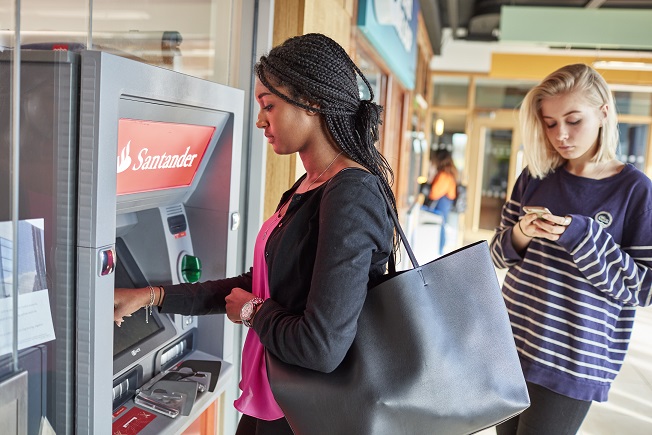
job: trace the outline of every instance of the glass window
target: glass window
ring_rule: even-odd
[[[408,203],[413,204],[416,199],[419,192],[420,186],[419,184],[422,174],[424,155],[427,155],[428,151],[427,141],[425,139],[425,134],[420,131],[411,131],[411,145],[409,156],[409,167],[407,192]]]
[[[13,267],[13,244],[12,240],[0,236],[0,298],[9,297],[11,293],[13,281],[13,277],[12,273]]]
[[[452,144],[452,135],[459,133],[465,133],[466,123],[466,114],[452,113],[442,112],[433,113],[431,128],[432,145],[445,144]]]
[[[644,92],[614,91],[613,93],[615,100],[617,113],[624,114],[647,116],[652,116],[652,93]]]
[[[42,312],[49,312],[54,320],[44,317],[38,327],[29,324],[30,315],[18,316],[18,328],[28,337],[33,331],[40,334],[32,340],[22,339],[17,343],[19,363],[29,368],[30,382],[33,376],[40,390],[29,392],[42,400],[42,404],[31,406],[28,433],[37,433],[41,415],[46,416],[56,433],[64,433],[74,410],[74,388],[70,388],[70,381],[74,380],[75,354],[75,265],[72,260],[75,247],[75,228],[76,204],[74,183],[77,166],[74,135],[69,134],[75,125],[69,121],[76,115],[78,94],[72,85],[79,64],[74,56],[60,56],[50,50],[43,52],[24,50],[22,54],[20,91],[19,146],[17,182],[18,219],[17,238],[7,236],[7,228],[14,228],[9,219],[12,204],[6,203],[8,184],[0,183],[0,237],[7,240],[0,242],[1,265],[5,292],[12,285],[18,288],[18,303],[44,307],[39,301],[49,300],[49,306]],[[9,132],[11,123],[7,90],[10,78],[8,56],[0,56],[0,132]],[[5,347],[0,353],[0,378],[5,374],[7,356]],[[5,179],[6,159],[7,153],[0,153],[0,178]],[[7,135],[1,134],[0,147],[8,147]],[[12,246],[18,255],[16,261],[9,261]],[[55,340],[49,339],[48,331],[52,331]],[[47,364],[47,371],[40,365]]]
[[[215,0],[176,2],[165,0],[93,0],[92,5],[92,39],[93,48],[138,60],[191,75],[226,84],[229,78],[229,58],[231,50],[234,0]],[[21,39],[23,45],[30,44],[32,48],[79,50],[85,48],[88,43],[89,15],[89,0],[69,0],[50,2],[42,0],[35,2],[23,2],[21,17]],[[1,38],[0,46],[5,45]]]
[[[522,101],[525,95],[537,83],[531,82],[507,81],[481,78],[476,81],[476,99],[475,104],[476,108],[483,109],[489,108],[498,109],[510,109],[517,108]]]
[[[379,67],[363,54],[358,53],[356,60],[356,63],[369,82],[374,94],[374,101],[381,104],[381,91],[383,75]],[[369,89],[359,76],[357,78],[359,91],[361,99],[369,99],[370,97]]]
[[[645,172],[645,158],[647,146],[649,127],[647,124],[637,124],[619,123],[619,136],[620,142],[618,152],[618,158],[623,162],[632,164],[640,170]]]
[[[432,106],[455,107],[467,107],[468,102],[469,82],[469,77],[443,76],[435,76],[433,79],[433,99]]]
[[[0,0],[0,313],[0,379],[8,379],[17,368],[29,371],[28,434],[38,433],[40,424],[52,427],[51,433],[73,433],[76,421],[75,412],[80,403],[88,403],[87,398],[79,396],[75,381],[81,381],[82,388],[88,384],[87,368],[79,370],[76,364],[78,353],[84,353],[84,340],[95,337],[94,333],[76,337],[76,315],[79,305],[75,276],[77,152],[76,135],[70,133],[77,129],[79,56],[52,51],[76,52],[89,47],[122,56],[210,80],[227,84],[235,69],[230,62],[235,56],[241,42],[234,41],[232,29],[237,26],[241,5],[235,0],[196,0],[184,2],[165,0],[71,0],[22,2],[20,17],[20,43],[15,42],[14,3]],[[21,52],[20,109],[17,119],[13,118],[12,56],[13,48],[29,48]],[[13,121],[18,125],[20,154],[11,155]],[[38,329],[21,313],[34,314],[33,306],[53,318],[39,317]],[[92,412],[80,416],[82,430],[98,417]],[[18,212],[17,238],[10,232],[14,211]],[[10,187],[13,173],[17,179],[17,195],[13,197]],[[19,340],[14,340],[14,319],[18,319]],[[21,170],[11,172],[11,158],[16,160]],[[108,416],[111,409],[97,409],[98,413]],[[39,333],[32,340],[24,331]],[[17,211],[9,198],[18,200]],[[21,308],[14,311],[13,302]],[[83,298],[89,294],[85,287]]]
[[[13,272],[14,237],[12,221],[14,209],[12,205],[14,181],[18,181],[16,172],[12,170],[15,156],[14,149],[14,133],[11,122],[15,95],[13,89],[14,84],[12,72],[14,68],[13,59],[14,52],[4,48],[15,46],[16,29],[15,12],[16,1],[0,1],[0,49],[0,379],[5,383],[13,383],[12,378],[23,368],[20,359],[13,354],[14,348],[18,343],[15,337],[14,321],[21,322],[14,304],[18,298],[12,298],[14,281]],[[4,433],[14,433],[16,429],[16,419],[20,417],[15,406],[20,395],[13,392],[11,387],[0,388],[0,422]]]
[[[382,106],[385,106],[386,96],[385,97],[386,87],[386,76],[378,65],[373,62],[367,55],[365,55],[362,48],[358,47],[355,59],[356,64],[360,69],[369,83],[373,91],[374,97],[373,101]],[[358,75],[357,80],[359,94],[361,99],[370,99],[370,93],[368,88],[362,79]],[[388,114],[386,110],[381,113],[381,120],[383,121],[379,126],[379,134],[381,139],[377,144],[381,152],[386,152],[382,148],[384,133],[384,121]]]
[[[93,44],[124,52],[137,57],[148,63],[182,72],[194,76],[225,83],[228,76],[228,58],[230,38],[232,0],[217,0],[178,2],[139,0],[127,2],[111,0],[95,0],[93,4]]]
[[[479,226],[480,229],[489,230],[493,231],[500,223],[500,214],[502,206],[506,198],[513,131],[505,129],[496,129],[486,128],[484,138],[484,157],[483,162],[481,200]]]
[[[44,44],[39,48],[47,48],[45,44],[55,44],[63,49],[68,44],[86,44],[89,25],[89,0],[83,0],[39,1],[22,2],[21,11],[21,44]]]
[[[430,159],[432,162],[434,155],[434,151],[441,149],[446,149],[452,153],[454,162],[461,178],[463,177],[467,139],[466,130],[466,114],[437,112],[433,114],[431,126],[431,154]],[[435,174],[429,174],[430,178]]]

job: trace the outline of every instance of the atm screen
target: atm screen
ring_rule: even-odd
[[[145,310],[141,309],[132,314],[132,316],[125,318],[121,327],[114,326],[114,346],[113,355],[115,356],[126,350],[134,347],[143,340],[161,330],[162,326],[159,319],[151,315],[148,323],[145,314]],[[136,285],[129,276],[120,259],[119,255],[115,271],[115,287],[132,288],[143,287],[147,285]]]
[[[152,315],[146,320],[145,309],[139,309],[129,317],[125,317],[121,327],[114,326],[114,374],[129,366],[133,362],[163,344],[176,335],[175,329],[167,315],[159,314],[157,309],[153,309]],[[116,241],[116,255],[117,259],[115,273],[115,288],[137,288],[146,287],[148,283],[123,240],[119,237]]]
[[[117,180],[117,194],[120,195],[161,190],[173,188],[190,186],[199,168],[216,130],[215,126],[187,124],[135,119],[121,118],[118,125]]]

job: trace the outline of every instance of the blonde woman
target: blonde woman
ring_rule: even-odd
[[[508,268],[503,291],[532,404],[523,414],[498,426],[497,434],[576,434],[593,401],[606,401],[611,383],[619,372],[626,352],[637,307],[650,305],[652,294],[652,182],[632,165],[622,163],[615,158],[618,141],[617,117],[613,98],[604,79],[587,64],[567,65],[552,73],[526,95],[519,112],[528,166],[518,178],[511,197],[503,207],[500,226],[491,242],[492,258],[498,267]]]

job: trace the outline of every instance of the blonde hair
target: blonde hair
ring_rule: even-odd
[[[605,104],[607,108],[607,115],[600,129],[597,152],[592,159],[595,163],[614,159],[619,142],[617,115],[612,94],[607,84],[600,74],[588,65],[582,64],[571,64],[563,67],[548,75],[542,82],[527,93],[522,103],[519,113],[520,122],[524,145],[525,156],[530,173],[537,178],[542,178],[565,163],[565,159],[560,156],[549,141],[545,133],[545,126],[541,113],[541,102],[547,98],[568,94],[575,92],[580,93],[586,102],[599,110]]]

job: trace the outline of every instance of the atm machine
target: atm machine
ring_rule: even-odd
[[[55,339],[20,351],[23,366],[29,367],[30,390],[29,425],[31,434],[45,417],[57,433],[100,434],[136,415],[135,392],[172,367],[197,364],[213,374],[210,388],[198,394],[190,413],[173,418],[150,410],[147,420],[140,422],[139,434],[183,433],[237,378],[232,364],[234,328],[224,315],[194,317],[138,311],[119,328],[113,323],[113,289],[216,279],[237,274],[240,168],[244,95],[243,91],[99,51],[57,52],[24,50],[21,55],[21,102],[20,219],[41,219],[44,223],[44,246],[48,296]],[[8,56],[0,57],[0,93],[7,95]],[[0,144],[6,143],[7,108],[0,109]],[[7,179],[7,163],[0,161],[0,178]],[[4,356],[0,356],[0,379],[7,369]],[[7,188],[0,189],[0,204],[6,204]],[[0,222],[8,215],[1,210]]]

